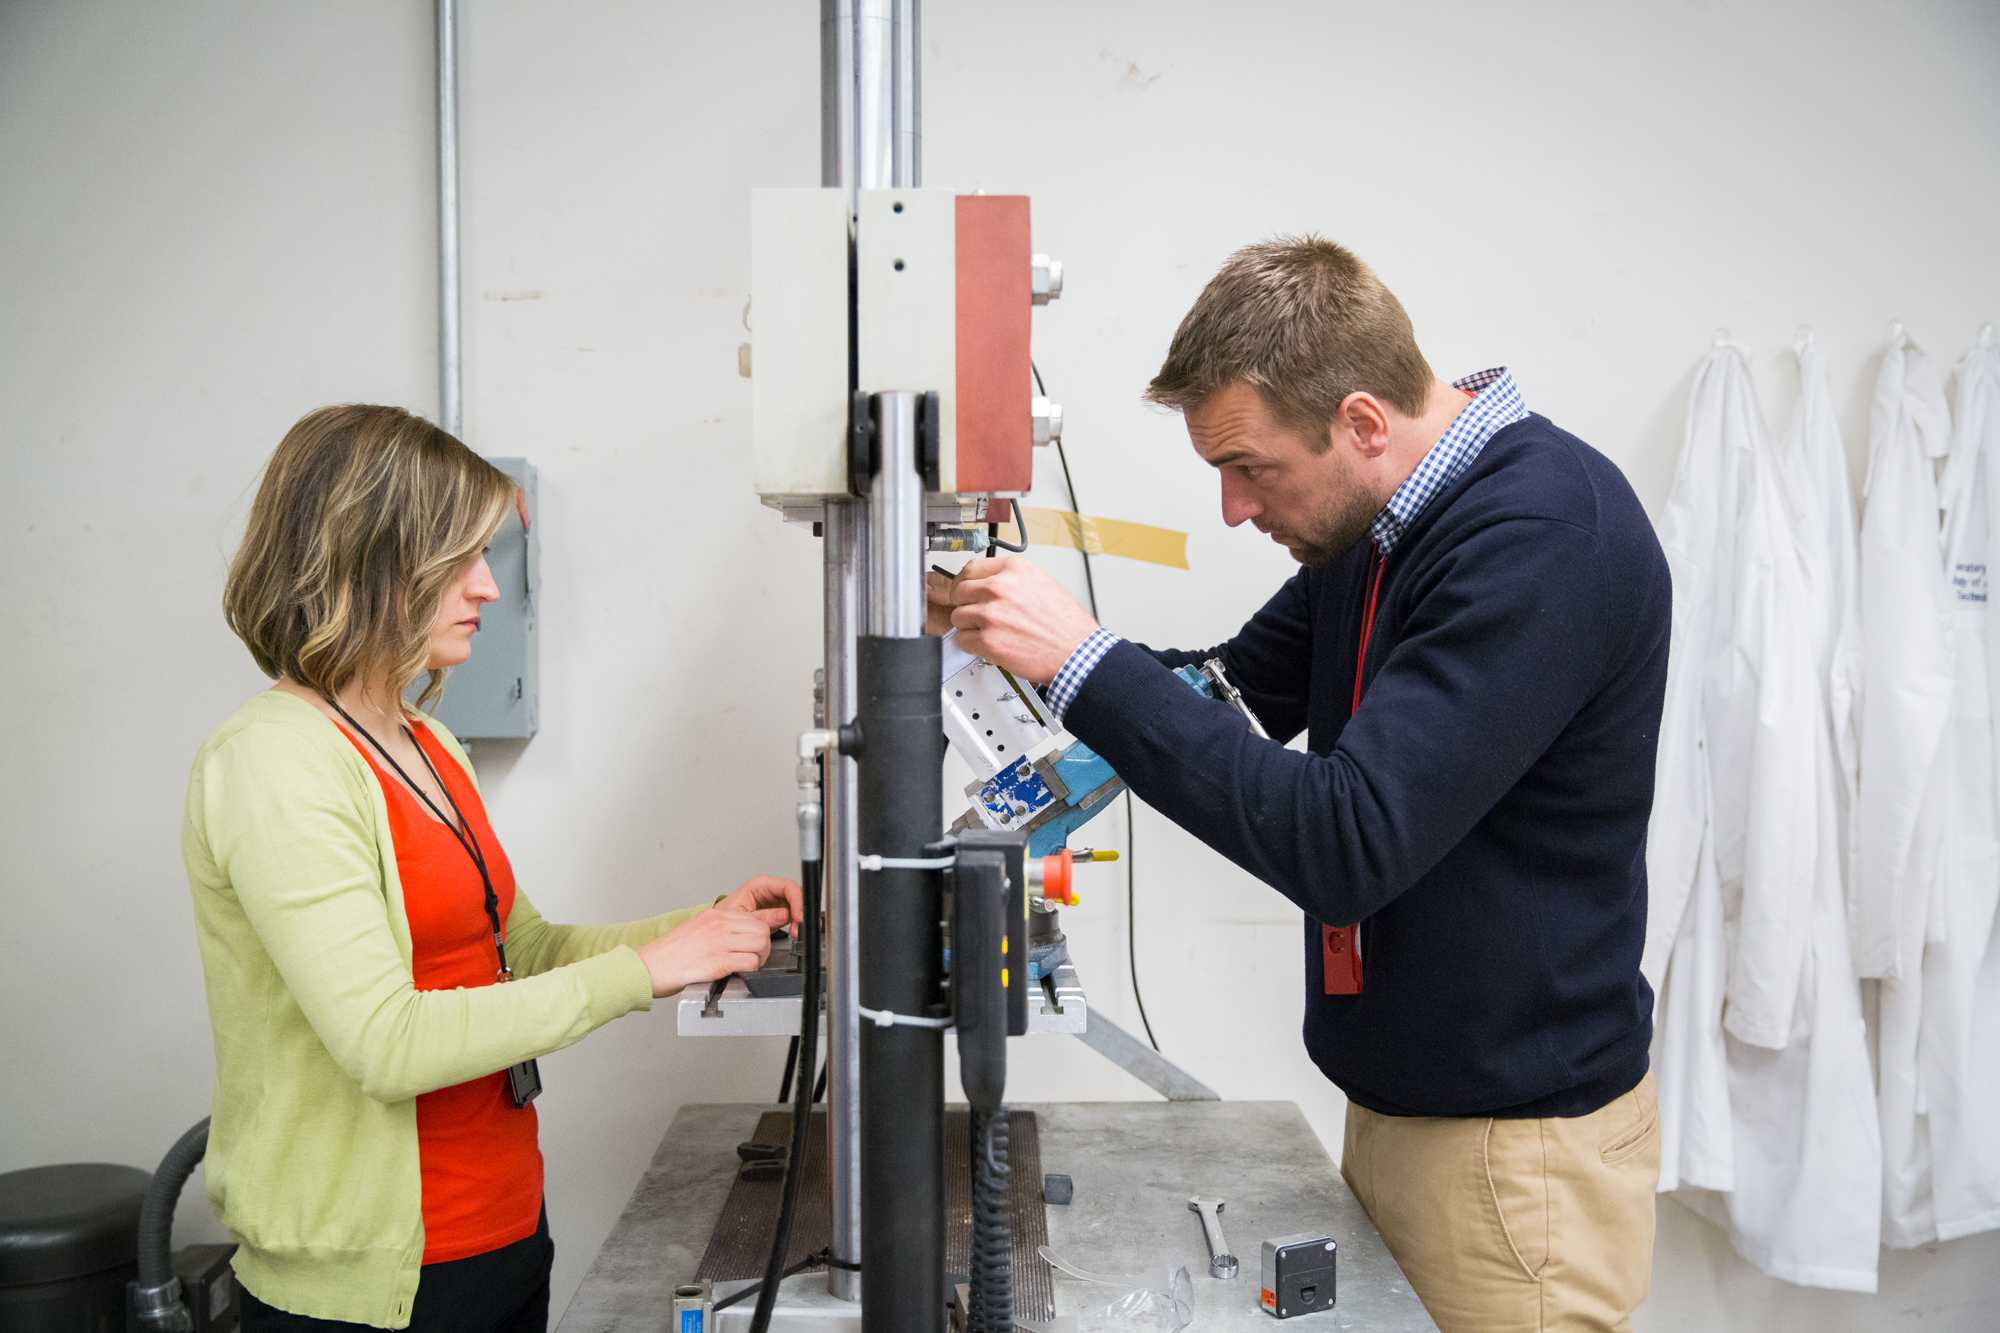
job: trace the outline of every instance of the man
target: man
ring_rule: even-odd
[[[1147,398],[1183,412],[1195,451],[1220,474],[1224,521],[1265,531],[1304,566],[1229,642],[1206,653],[1148,650],[1102,628],[1028,560],[978,560],[930,589],[968,649],[1046,687],[1049,707],[1147,802],[1305,910],[1307,1050],[1349,1100],[1341,1171],[1442,1330],[1625,1329],[1649,1285],[1659,1147],[1657,1105],[1648,1065],[1652,995],[1639,973],[1646,899],[1643,854],[1667,661],[1670,590],[1665,560],[1638,499],[1612,462],[1527,409],[1504,367],[1448,384],[1431,374],[1401,306],[1368,268],[1340,246],[1309,237],[1253,245],[1232,256],[1183,321]],[[1252,736],[1231,709],[1192,693],[1169,669],[1216,655],[1274,739]],[[1284,748],[1303,729],[1310,753]]]

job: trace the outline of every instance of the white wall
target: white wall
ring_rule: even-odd
[[[1098,596],[1110,625],[1155,643],[1219,641],[1289,572],[1282,551],[1220,525],[1212,483],[1172,419],[1136,401],[1187,304],[1231,248],[1277,231],[1318,230],[1355,246],[1402,296],[1442,373],[1512,364],[1532,405],[1606,450],[1656,509],[1671,478],[1689,372],[1719,325],[1753,345],[1770,422],[1781,424],[1796,383],[1784,348],[1801,321],[1819,331],[1858,458],[1876,342],[1891,317],[1948,360],[2000,309],[2000,20],[1991,4],[1053,4],[930,3],[924,19],[927,183],[1033,195],[1036,244],[1067,263],[1067,295],[1036,317],[1036,358],[1068,414],[1072,469],[1086,511],[1188,530],[1192,572],[1101,560]],[[434,408],[430,5],[14,3],[0,12],[0,606],[0,831],[8,848],[0,928],[0,1169],[86,1157],[148,1164],[204,1110],[212,1067],[177,845],[180,793],[194,748],[259,680],[217,613],[221,576],[263,457],[303,410],[340,399]],[[617,920],[697,898],[791,859],[789,737],[806,723],[818,625],[817,547],[755,504],[747,486],[747,384],[733,374],[747,288],[747,189],[818,183],[816,5],[483,2],[462,22],[468,441],[541,466],[545,569],[542,735],[475,756],[521,880],[556,918]],[[1296,1099],[1336,1151],[1342,1104],[1299,1049],[1299,914],[1144,809],[1139,816],[1139,951],[1149,1016],[1165,1050],[1228,1096]],[[679,1103],[770,1097],[783,1044],[680,1041],[666,1011],[625,1020],[545,1062],[544,1132],[561,1306]],[[1802,1293],[1749,1270],[1712,1228],[1666,1203],[1648,1329],[1991,1328],[2000,1236],[1886,1256],[1879,1297]],[[1119,872],[1101,867],[1065,919],[1095,1004],[1134,1030]],[[1148,1096],[1074,1041],[1016,1042],[1016,1098]],[[1088,840],[1124,846],[1119,813]],[[1046,457],[1036,500],[1062,503]],[[1045,561],[1081,587],[1073,554]]]

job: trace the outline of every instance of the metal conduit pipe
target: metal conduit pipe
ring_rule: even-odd
[[[462,435],[462,358],[456,31],[456,0],[436,0],[436,79],[438,147],[439,368],[439,427],[456,438]]]

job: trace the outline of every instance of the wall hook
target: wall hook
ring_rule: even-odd
[[[1905,335],[1905,326],[1901,320],[1892,320],[1888,326],[1885,337],[1889,343],[1895,343]]]
[[[1810,325],[1800,324],[1795,331],[1794,346],[1795,354],[1802,358],[1807,349],[1814,344],[1814,333]]]
[[[1996,341],[1996,331],[1995,324],[1990,321],[1981,326],[1978,336],[1978,342],[1980,346],[1993,346]]]
[[[1712,348],[1719,349],[1728,344],[1731,340],[1727,327],[1718,327],[1714,332],[1712,342]]]

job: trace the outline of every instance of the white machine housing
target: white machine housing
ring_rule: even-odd
[[[937,492],[943,495],[1018,496],[1031,486],[1035,407],[1029,354],[1030,315],[1037,298],[1026,196],[966,195],[935,189],[861,190],[851,227],[844,190],[770,189],[752,191],[752,430],[755,488],[765,502],[781,508],[850,491],[849,424],[855,390],[938,393]],[[850,262],[855,294],[852,338],[848,327]]]

